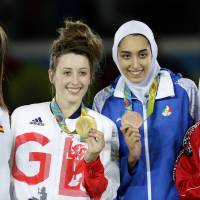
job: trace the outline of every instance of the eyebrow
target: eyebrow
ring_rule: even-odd
[[[63,67],[64,70],[68,70],[73,69],[73,67]],[[83,67],[79,68],[80,70],[85,69],[89,69],[86,67]]]
[[[147,47],[146,49],[143,49],[138,52],[148,51]]]
[[[132,52],[127,50],[124,50],[120,51],[120,53],[130,53]],[[140,52],[148,51],[148,50],[146,47],[145,49],[142,49],[138,51]]]
[[[123,50],[118,53],[130,53],[130,51]]]

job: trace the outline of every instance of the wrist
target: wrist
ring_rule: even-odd
[[[97,159],[99,155],[99,153],[86,153],[84,157],[84,161],[87,163],[97,160]]]
[[[138,158],[134,158],[136,157],[129,154],[128,159],[128,163],[129,169],[132,169],[135,165],[139,159]]]

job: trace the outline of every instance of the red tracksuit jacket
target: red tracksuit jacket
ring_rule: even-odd
[[[180,199],[183,200],[199,200],[200,198],[200,121],[199,121],[187,131],[183,144],[183,149],[180,154],[177,160],[175,168],[175,180],[177,188],[180,194]]]

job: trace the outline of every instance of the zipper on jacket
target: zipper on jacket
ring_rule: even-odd
[[[151,175],[150,162],[149,151],[148,138],[148,134],[147,117],[147,109],[146,107],[147,103],[147,99],[144,103],[143,101],[143,113],[144,125],[143,123],[144,129],[144,136],[145,152],[146,163],[147,173],[147,188],[148,196],[148,200],[152,200],[151,189]]]

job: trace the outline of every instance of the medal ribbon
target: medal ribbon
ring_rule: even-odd
[[[155,99],[157,93],[158,87],[158,77],[159,76],[155,77],[153,82],[150,88],[149,93],[148,105],[147,112],[147,117],[149,117],[153,112],[154,111]],[[126,111],[132,111],[132,105],[131,96],[131,92],[127,85],[125,83],[124,92],[124,102]]]
[[[156,77],[153,82],[150,89],[149,94],[148,106],[147,113],[147,117],[148,117],[154,112],[155,98],[157,93],[158,87],[158,77]]]
[[[56,120],[60,127],[62,131],[68,134],[70,133],[74,133],[70,131],[67,126],[65,122],[65,118],[60,108],[55,99],[56,98],[53,98],[50,104],[50,107]],[[87,110],[82,102],[81,107],[81,116],[83,116],[87,115]]]

